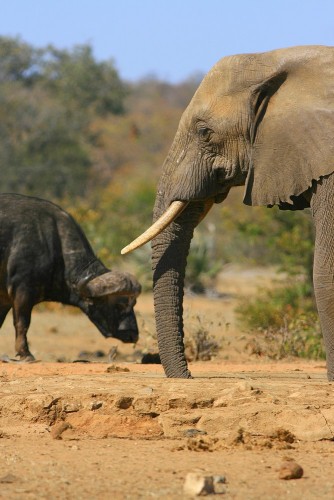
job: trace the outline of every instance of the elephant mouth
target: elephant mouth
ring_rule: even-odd
[[[121,254],[124,255],[131,252],[149,242],[157,236],[177,218],[187,206],[190,203],[187,201],[174,201],[162,215],[159,219],[152,224],[148,229],[134,240],[128,245],[121,250]]]

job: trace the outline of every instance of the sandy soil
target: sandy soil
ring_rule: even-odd
[[[194,380],[171,380],[165,378],[161,366],[140,364],[143,353],[156,351],[152,298],[150,294],[139,297],[137,308],[141,337],[136,346],[122,344],[116,340],[104,339],[81,313],[64,307],[40,308],[34,312],[29,338],[32,352],[40,362],[26,364],[1,362],[0,370],[0,499],[89,499],[186,498],[183,488],[186,476],[189,472],[226,477],[226,482],[213,497],[240,499],[328,499],[334,498],[334,404],[333,385],[327,382],[324,362],[303,362],[299,360],[276,362],[254,358],[246,348],[250,334],[238,330],[233,311],[237,294],[253,294],[255,284],[267,284],[273,276],[258,270],[236,274],[231,270],[226,270],[220,291],[226,293],[222,299],[187,297],[185,304],[186,335],[191,336],[199,327],[208,329],[213,336],[221,341],[221,349],[214,360],[190,363]],[[5,360],[14,356],[14,334],[10,316],[1,330],[0,353]],[[305,472],[301,479],[283,480],[279,478],[280,465],[287,459],[295,459]]]

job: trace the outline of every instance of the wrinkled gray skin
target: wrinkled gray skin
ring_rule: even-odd
[[[111,271],[96,257],[83,231],[71,216],[59,207],[45,200],[14,194],[0,194],[0,328],[12,307],[16,335],[15,348],[20,361],[33,361],[34,357],[29,350],[27,334],[34,305],[43,301],[54,301],[78,307],[84,312],[105,337],[114,337],[126,342],[136,342],[138,338],[138,330],[134,307],[141,288],[137,280],[129,274],[115,270]]]
[[[334,47],[309,46],[285,49],[259,54],[249,54],[223,58],[207,74],[182,117],[174,140],[164,164],[156,198],[154,213],[155,221],[174,200],[190,202],[186,209],[171,225],[152,241],[152,247],[155,312],[160,355],[167,377],[191,377],[184,355],[183,336],[183,288],[187,256],[194,229],[213,204],[223,201],[233,186],[245,185],[244,203],[248,205],[279,205],[281,209],[300,210],[311,206],[316,231],[314,273],[314,287],[327,354],[328,378],[334,381],[334,175],[334,60]]]

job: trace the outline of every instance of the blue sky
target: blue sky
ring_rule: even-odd
[[[37,47],[42,47],[50,43],[60,48],[71,48],[77,44],[90,43],[98,60],[113,59],[121,77],[127,80],[136,80],[151,75],[172,82],[179,82],[198,72],[206,72],[217,60],[226,55],[245,52],[256,52],[294,45],[315,44],[334,45],[334,0],[144,0],[0,0],[0,35],[16,36]]]

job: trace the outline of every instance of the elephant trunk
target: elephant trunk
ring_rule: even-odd
[[[152,241],[152,256],[153,278],[154,301],[157,336],[161,361],[167,377],[191,378],[184,352],[183,335],[183,303],[185,271],[189,249],[194,229],[200,220],[204,207],[204,203],[190,203],[181,215],[166,229]],[[162,211],[159,207],[159,199],[157,199],[155,210],[155,218],[159,217]]]

